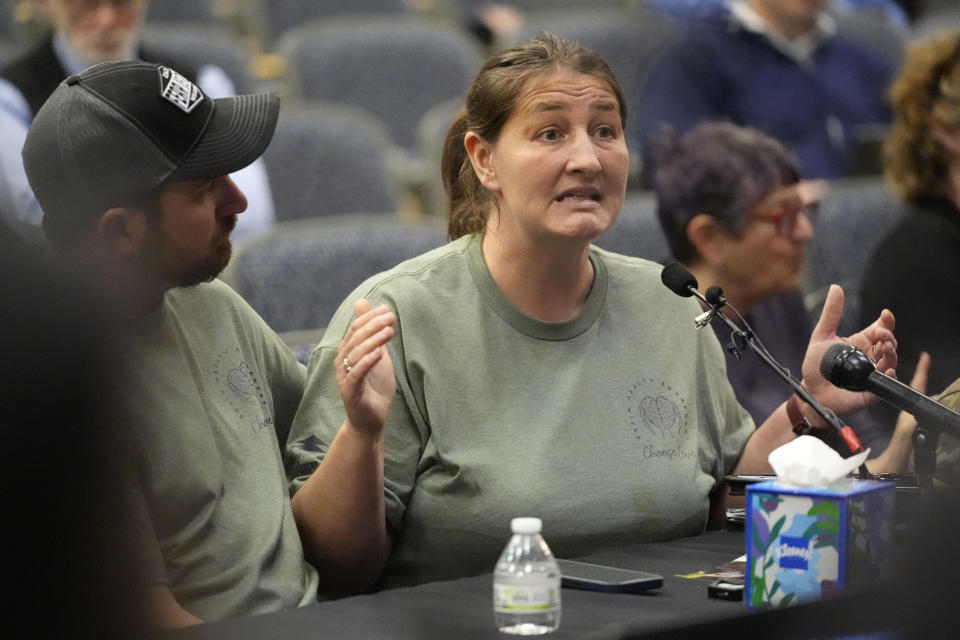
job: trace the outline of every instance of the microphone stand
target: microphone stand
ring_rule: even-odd
[[[912,436],[912,440],[914,448],[914,470],[917,475],[918,485],[921,492],[929,493],[933,485],[933,479],[936,469],[936,448],[940,433],[939,429],[928,427],[926,419],[918,419],[918,423]]]
[[[798,397],[812,407],[817,414],[829,425],[839,432],[848,448],[854,453],[863,452],[863,445],[855,446],[848,440],[844,429],[848,429],[832,410],[818,402],[801,383],[792,377],[789,371],[774,359],[751,330],[745,320],[746,330],[742,329],[720,309],[728,305],[719,287],[708,289],[708,296],[704,296],[694,287],[689,287],[690,292],[708,306],[707,310],[695,318],[695,323],[698,328],[706,326],[716,316],[720,316],[731,330],[734,353],[739,360],[744,344],[748,347],[783,380],[790,386]],[[859,476],[862,480],[872,477],[864,462],[859,468]],[[741,318],[740,314],[730,307]]]

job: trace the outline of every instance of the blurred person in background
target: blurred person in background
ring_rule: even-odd
[[[892,309],[896,313],[903,374],[910,374],[923,351],[930,352],[933,361],[929,381],[931,390],[940,391],[960,375],[960,334],[953,296],[960,288],[960,32],[953,31],[916,44],[908,53],[903,70],[891,91],[895,120],[884,150],[885,175],[892,188],[910,207],[910,211],[876,248],[863,276],[861,299],[862,318],[881,307]]]
[[[729,120],[737,124],[758,128],[782,142],[797,156],[802,175],[809,179],[844,176],[854,144],[856,127],[889,122],[886,91],[893,74],[892,62],[878,52],[837,35],[835,21],[823,10],[826,0],[733,0],[725,5],[705,9],[690,18],[687,35],[654,67],[631,106],[637,116],[631,132],[635,148],[643,150],[643,172],[648,179],[655,172],[653,146],[664,124],[683,132],[703,120]]]
[[[884,148],[885,176],[894,191],[909,205],[909,211],[876,248],[864,273],[861,289],[861,319],[882,306],[895,311],[904,375],[922,367],[924,351],[932,356],[928,388],[936,394],[960,377],[960,336],[954,296],[960,289],[960,32],[950,31],[915,44],[908,52],[902,72],[890,91],[895,116],[893,128]],[[937,476],[957,485],[960,476],[960,445],[955,434],[940,437],[938,454],[944,464],[938,465]],[[872,413],[889,416],[894,410],[879,405]],[[943,400],[956,403],[956,383]]]
[[[235,95],[234,85],[219,66],[205,65],[195,68],[181,59],[172,59],[141,46],[140,38],[149,0],[38,0],[50,22],[51,32],[0,70],[0,138],[5,142],[0,148],[0,201],[3,205],[5,217],[0,221],[26,244],[39,245],[44,241],[41,224],[42,212],[24,176],[20,153],[26,132],[36,112],[61,81],[70,75],[80,74],[87,67],[103,61],[140,59],[164,64],[179,70],[212,98]],[[234,233],[237,238],[268,228],[274,221],[274,209],[264,162],[259,159],[232,176],[248,197],[249,207]]]
[[[826,5],[842,11],[848,11],[867,10],[880,12],[896,25],[906,28],[909,24],[911,16],[916,13],[917,0],[833,0]],[[707,8],[724,4],[728,0],[645,0],[648,5],[683,18],[688,18]]]

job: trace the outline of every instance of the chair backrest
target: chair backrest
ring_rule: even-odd
[[[663,54],[680,32],[673,20],[663,12],[647,9],[627,10],[601,4],[601,7],[532,10],[520,35],[521,41],[534,37],[541,31],[547,31],[579,42],[589,47],[601,55],[614,71],[628,104],[634,99],[637,88],[659,56]]]
[[[452,122],[464,105],[463,97],[458,97],[435,106],[426,113],[418,125],[418,141],[419,155],[422,160],[422,197],[424,213],[429,217],[441,219],[446,217],[448,208],[448,198],[442,182],[442,156],[444,144]]]
[[[367,16],[403,14],[408,11],[407,0],[266,0],[269,13],[267,18],[270,39],[277,42],[290,29],[308,22],[346,16],[362,15]]]
[[[855,10],[851,11],[834,11],[833,16],[836,21],[839,34],[886,57],[896,70],[900,68],[904,57],[907,35],[906,30],[896,25],[882,12],[873,10]]]
[[[237,93],[247,93],[254,90],[254,80],[250,70],[251,58],[239,43],[235,35],[225,27],[207,26],[178,23],[146,25],[143,30],[142,41],[145,46],[157,52],[181,59],[199,68],[205,65],[213,65],[221,68],[232,82]]]
[[[955,6],[944,6],[937,10],[933,10],[918,17],[911,27],[909,36],[911,41],[917,41],[932,37],[944,31],[954,31],[960,29],[960,7]]]
[[[444,244],[446,231],[438,226],[402,224],[395,219],[355,217],[349,220],[322,219],[279,224],[265,234],[238,248],[223,278],[235,288],[275,331],[282,332],[310,330],[325,327],[338,307],[352,290],[367,278],[394,266],[402,261]]]
[[[201,24],[215,24],[221,20],[219,13],[221,7],[231,9],[236,2],[223,2],[219,0],[156,0],[148,4],[146,20],[147,24],[163,23],[167,22]]]
[[[665,262],[670,256],[670,250],[656,214],[656,201],[653,195],[647,192],[628,192],[627,196],[618,218],[612,227],[594,241],[597,246],[621,254],[648,259],[658,262]]]
[[[46,31],[47,20],[38,2],[27,0],[0,0],[0,37],[12,43],[25,46],[31,42],[32,38],[41,33]]]
[[[281,111],[274,136],[264,156],[273,197],[277,221],[333,215],[364,213],[398,213],[400,206],[400,190],[388,170],[387,151],[391,145],[389,137],[375,118],[360,110],[341,105],[285,105]]]
[[[366,109],[385,124],[395,144],[415,155],[417,146],[416,133],[419,121],[432,106],[464,94],[480,65],[479,50],[467,35],[452,27],[419,18],[395,19],[344,19],[316,22],[293,29],[278,46],[278,51],[287,58],[302,99],[348,103]]]
[[[816,319],[831,283],[841,284],[845,292],[844,316],[841,325],[841,335],[860,328],[853,325],[859,320],[859,293],[863,274],[874,249],[906,212],[908,208],[887,186],[881,177],[847,178],[833,181],[827,194],[821,203],[819,213],[814,222],[814,237],[808,247],[804,283],[805,303]]]

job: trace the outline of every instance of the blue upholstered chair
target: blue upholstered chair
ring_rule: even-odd
[[[394,217],[323,218],[278,224],[268,233],[238,247],[224,277],[251,305],[276,332],[312,330],[325,327],[336,309],[352,290],[368,277],[392,267],[404,260],[445,243],[445,229],[440,227],[402,224]]]
[[[481,63],[478,49],[469,36],[456,29],[419,18],[344,19],[308,23],[287,33],[276,48],[288,61],[300,99],[347,103],[365,109],[383,122],[395,144],[414,157],[417,151],[416,131],[419,121],[430,108],[452,98],[462,97]]]
[[[146,25],[143,30],[142,39],[144,44],[153,50],[193,64],[198,70],[205,65],[214,65],[221,68],[234,85],[237,94],[248,93],[255,90],[255,81],[250,70],[251,58],[238,41],[234,33],[222,26],[175,23]],[[162,3],[154,2],[151,6]]]
[[[831,283],[842,285],[846,294],[843,319],[840,326],[840,335],[846,335],[858,329],[860,282],[868,261],[875,247],[906,212],[907,208],[886,185],[881,177],[840,179],[832,182],[830,190],[820,205],[820,210],[813,224],[815,236],[808,247],[804,288],[806,305],[816,319],[819,314]]]
[[[663,12],[639,7],[630,11],[607,1],[599,6],[555,8],[531,10],[519,37],[520,41],[535,37],[540,31],[547,31],[582,43],[599,53],[613,70],[628,102],[634,100],[637,88],[652,65],[679,33],[675,21]]]
[[[389,171],[387,155],[392,143],[379,121],[363,111],[342,105],[285,105],[281,111],[274,137],[264,155],[278,222],[311,217],[357,213],[396,214],[401,206],[400,190]]]
[[[271,40],[277,41],[290,29],[309,22],[345,16],[373,16],[394,15],[407,13],[409,8],[407,0],[265,0],[267,12],[268,34]]]
[[[659,262],[665,262],[670,256],[669,248],[656,215],[656,201],[652,194],[645,192],[629,192],[617,221],[609,230],[595,240],[594,244],[602,248],[629,256],[640,257]]]

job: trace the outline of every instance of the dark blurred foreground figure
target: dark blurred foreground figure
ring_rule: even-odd
[[[956,316],[957,295],[960,290],[960,32],[950,32],[916,44],[908,53],[903,71],[890,92],[896,120],[886,145],[884,161],[887,180],[896,192],[913,208],[877,247],[864,274],[862,285],[861,318],[868,317],[879,308],[890,308],[896,315],[902,378],[911,374],[922,351],[930,352],[932,360],[928,388],[938,393],[960,375],[960,326]]]
[[[9,249],[0,254],[0,306],[3,310],[0,349],[4,362],[0,399],[4,445],[0,449],[0,499],[4,516],[0,544],[4,550],[3,635],[13,638],[143,638],[147,631],[143,611],[145,587],[140,570],[142,560],[132,542],[131,522],[122,491],[122,473],[116,430],[121,423],[112,400],[124,390],[115,380],[109,328],[87,292],[79,283],[51,273],[38,259]]]

